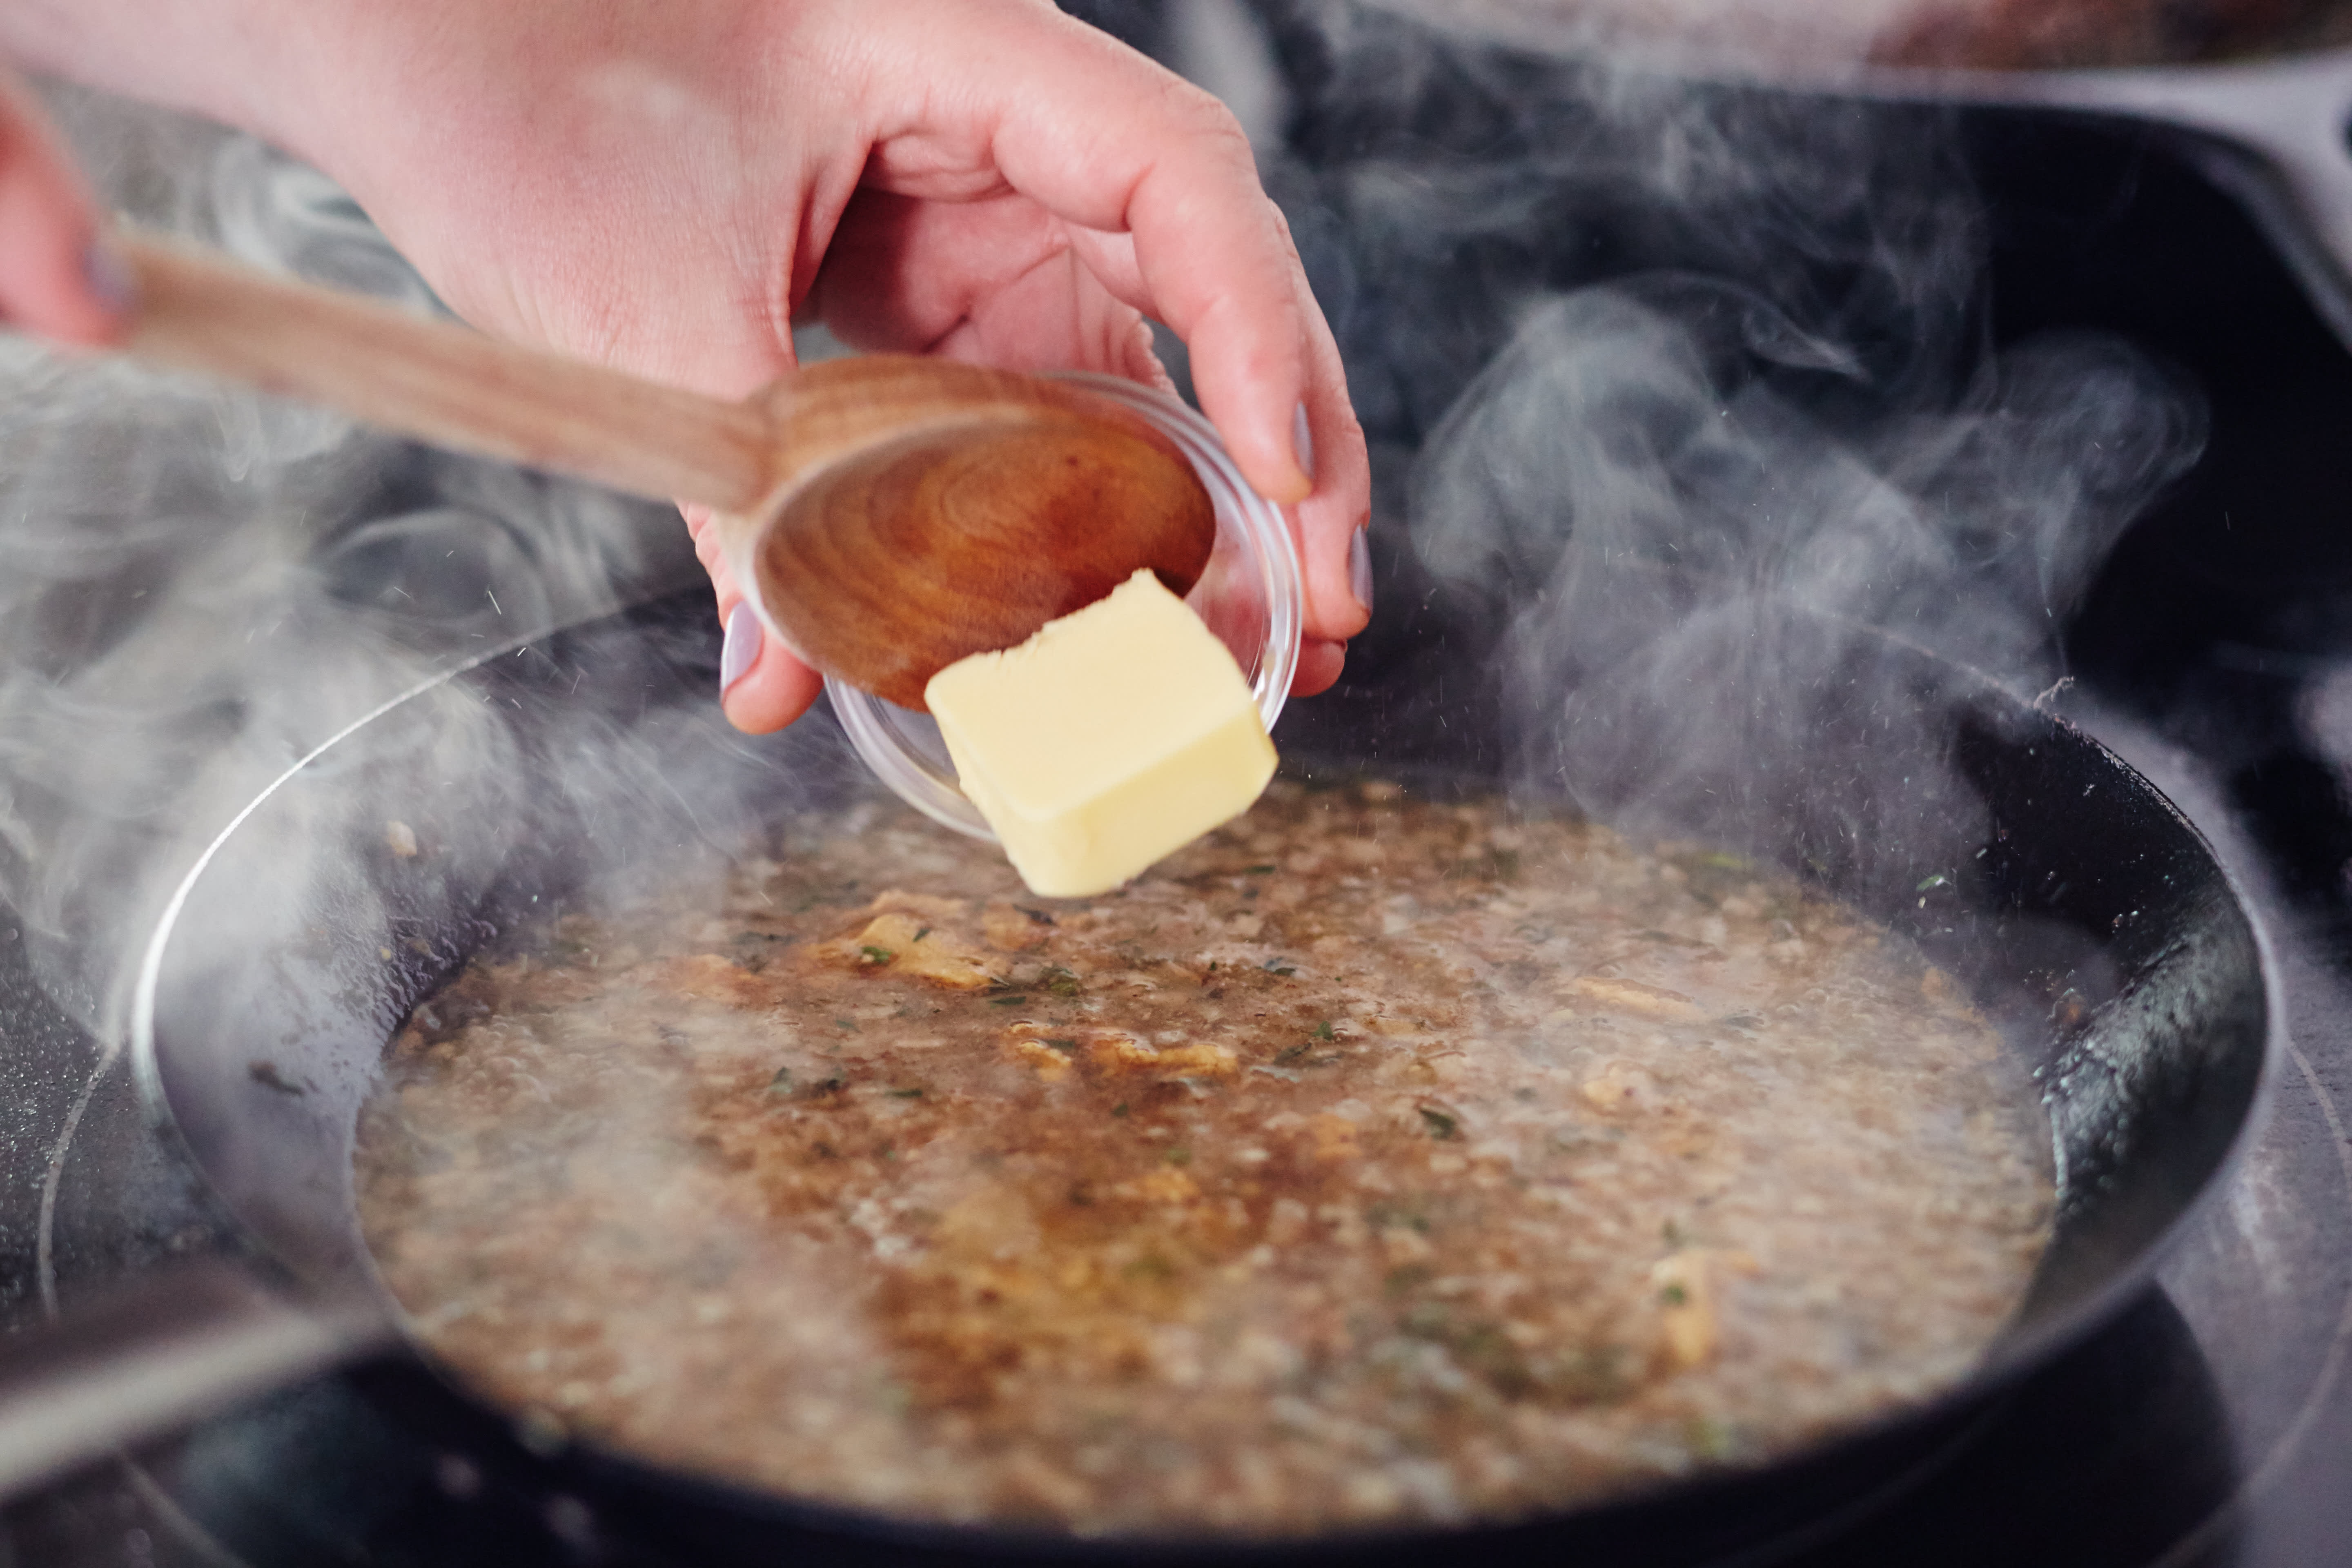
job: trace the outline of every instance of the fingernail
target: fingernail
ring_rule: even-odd
[[[1368,542],[1368,528],[1358,528],[1351,535],[1349,558],[1351,594],[1368,616],[1372,610],[1374,591],[1372,572]]]
[[[1307,411],[1302,401],[1294,407],[1294,448],[1299,468],[1311,484],[1315,475],[1313,437]]]
[[[727,619],[721,654],[720,671],[720,692],[722,698],[758,661],[763,647],[764,634],[756,614],[747,603],[739,603]]]
[[[100,301],[116,315],[126,315],[136,306],[138,294],[135,277],[128,264],[102,237],[94,237],[86,247],[83,258],[85,282]]]

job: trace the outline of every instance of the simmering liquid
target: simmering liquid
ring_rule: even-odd
[[[2026,1076],[1948,982],[1902,943],[1775,874],[1687,845],[1640,850],[1605,829],[1487,803],[1432,804],[1377,783],[1312,792],[1281,781],[1255,810],[1111,896],[1046,905],[1028,898],[994,851],[881,805],[794,825],[761,853],[636,906],[563,913],[535,952],[478,963],[413,1016],[360,1130],[361,1215],[385,1277],[426,1342],[480,1393],[646,1458],[803,1496],[905,1515],[1117,1532],[1273,1532],[1523,1515],[1703,1468],[1769,1458],[1961,1379],[2015,1307],[2050,1231],[2047,1130]]]

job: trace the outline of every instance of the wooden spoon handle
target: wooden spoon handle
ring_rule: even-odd
[[[454,324],[425,320],[370,300],[278,279],[126,235],[115,242],[137,278],[138,302],[123,347],[150,361],[218,375],[277,394],[303,398],[434,444],[573,475],[654,499],[698,501],[732,513],[753,510],[769,494],[772,440],[768,415],[758,406],[719,401],[502,342]]]

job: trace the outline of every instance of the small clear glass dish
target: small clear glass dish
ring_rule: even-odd
[[[1270,733],[1286,700],[1299,654],[1303,612],[1302,570],[1289,528],[1278,510],[1249,487],[1207,418],[1172,396],[1117,377],[1087,373],[1061,373],[1055,377],[1084,387],[1141,415],[1174,442],[1191,461],[1215,505],[1217,535],[1211,560],[1185,602],[1230,649],[1251,687],[1263,721]],[[934,720],[829,678],[825,685],[835,712],[859,755],[894,792],[932,819],[979,838],[994,837],[982,816],[958,787],[957,775]],[[739,569],[736,578],[756,595],[754,575]],[[775,632],[763,605],[754,609]]]

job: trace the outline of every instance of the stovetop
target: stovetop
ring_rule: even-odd
[[[2226,1189],[2211,1195],[2150,1291],[2104,1331],[2000,1396],[1972,1422],[1871,1489],[1714,1560],[1744,1563],[2295,1568],[2352,1556],[2352,488],[2338,471],[2352,426],[2352,366],[2245,219],[2175,151],[2145,132],[2044,116],[1885,110],[1937,116],[1985,202],[1990,281],[1971,328],[1995,342],[2061,327],[2114,331],[2147,347],[2206,389],[2214,422],[2204,458],[2125,535],[2063,632],[2062,653],[2074,681],[2054,701],[2155,780],[2210,837],[2262,920],[2284,1007],[2287,1044],[2261,1127]],[[0,1562],[71,1564],[664,1561],[669,1555],[579,1497],[548,1494],[407,1436],[367,1393],[365,1371],[325,1375],[81,1473],[0,1511]],[[27,1321],[53,1288],[67,1308],[111,1281],[236,1245],[145,1122],[121,1063],[106,1064],[75,997],[55,1005],[38,992],[19,924],[0,912],[0,1080],[12,1105],[0,1157],[0,1309]],[[1320,286],[1352,263],[1315,193],[1349,166],[1345,126],[1296,117],[1298,153],[1278,178]],[[1360,679],[1408,655],[1421,582],[1400,539],[1402,502],[1384,489],[1375,525],[1386,617],[1354,653]],[[1381,369],[1377,313],[1340,321],[1342,342],[1369,381]],[[1409,444],[1412,409],[1368,398],[1375,443]]]

